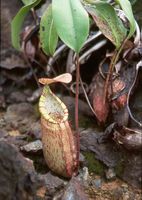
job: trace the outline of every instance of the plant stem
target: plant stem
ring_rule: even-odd
[[[38,88],[42,88],[41,87],[40,85],[37,77],[32,65],[28,58],[26,51],[26,43],[24,43],[24,52],[23,52],[25,60],[27,64],[31,69],[33,76],[37,84]]]
[[[38,25],[39,21],[38,23],[38,18],[35,10],[34,9],[33,7],[31,10],[33,17],[34,20],[36,25]]]
[[[116,50],[115,52],[111,60],[111,61],[108,72],[106,79],[106,80],[104,88],[104,101],[103,99],[104,104],[105,104],[108,92],[109,80],[110,82],[112,71],[113,73],[114,63],[114,62],[117,52]]]
[[[111,62],[109,68],[108,74],[106,80],[104,90],[104,103],[105,103],[107,96],[108,92],[109,82],[112,78],[112,75],[115,65],[117,62],[119,58],[119,56],[128,38],[126,38],[123,42],[119,49],[117,50],[119,51],[115,50],[115,52],[111,60]]]
[[[79,85],[80,71],[79,56],[77,53],[76,60],[76,89],[75,104],[75,125],[76,131],[77,147],[77,160],[79,161],[80,143],[79,128],[79,120],[78,113],[78,109],[79,103],[78,105],[79,93]]]

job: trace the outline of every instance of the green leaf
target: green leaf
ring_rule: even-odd
[[[81,4],[80,0],[53,0],[52,2],[52,6],[53,18],[56,28],[58,34],[63,42],[77,53],[79,53],[79,52],[83,45],[89,33],[89,18],[88,14]]]
[[[22,2],[26,5],[33,3],[34,0],[22,0]]]
[[[133,35],[136,29],[135,21],[132,10],[131,3],[130,4],[129,0],[116,0],[117,3],[120,4],[120,5],[123,10],[125,14],[125,15],[129,21],[130,25],[130,30],[128,35],[128,39]]]
[[[11,26],[11,33],[12,43],[15,49],[16,48],[18,50],[20,50],[20,33],[22,25],[23,22],[25,17],[30,10],[32,8],[39,4],[39,2],[42,0],[34,0],[33,2],[29,4],[22,7],[12,21]]]
[[[47,9],[45,11],[41,18],[40,27],[40,39],[43,51],[47,54],[49,54],[53,55],[55,51],[57,44],[58,40],[58,36],[56,30],[53,20],[52,15],[52,7],[50,4]]]
[[[119,48],[124,40],[126,36],[126,30],[121,21],[118,17],[114,9],[109,3],[105,2],[97,2],[99,3],[95,3],[92,5],[87,6],[87,9],[90,13],[95,21],[97,25],[102,32],[105,36],[106,37],[117,47],[115,48]]]

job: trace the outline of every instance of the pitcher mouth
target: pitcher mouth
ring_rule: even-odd
[[[65,105],[57,96],[53,94],[48,85],[44,86],[42,94],[40,98],[39,105],[39,109],[42,116],[43,117],[48,121],[55,124],[64,122],[64,121],[68,120],[68,111]]]

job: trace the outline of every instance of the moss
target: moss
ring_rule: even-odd
[[[126,152],[123,148],[121,151],[121,158],[117,164],[115,168],[115,172],[118,177],[122,177],[126,163],[127,161],[126,162],[127,158],[127,150]]]
[[[86,128],[91,127],[95,126],[94,125],[94,120],[88,117],[81,115],[83,116],[79,116],[79,126],[82,127]]]
[[[89,172],[92,172],[98,175],[103,175],[104,173],[105,167],[100,161],[95,158],[95,154],[92,152],[84,152],[83,155],[84,155],[86,160],[87,160],[87,166],[89,170]]]
[[[124,162],[122,161],[120,161],[115,168],[115,172],[118,177],[121,177],[123,173],[124,169]]]
[[[33,158],[35,169],[38,173],[44,174],[48,172],[49,170],[49,169],[46,163],[45,162],[44,158],[42,157],[44,156],[38,155],[37,156]]]
[[[31,154],[33,153],[29,154],[30,153],[26,154],[25,152],[25,156],[32,160],[35,168],[35,171],[41,174],[46,174],[49,170],[48,166],[47,165],[44,158],[43,153]]]

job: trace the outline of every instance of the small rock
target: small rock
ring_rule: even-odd
[[[99,178],[98,178],[94,180],[93,179],[92,183],[97,189],[101,188],[102,182],[103,181]]]
[[[107,179],[110,180],[114,180],[116,178],[116,174],[115,173],[114,168],[109,168],[105,173]]]
[[[0,138],[4,138],[4,137],[8,136],[8,133],[4,130],[0,130]]]
[[[5,108],[6,107],[5,98],[3,94],[0,94],[0,108]]]
[[[120,186],[123,188],[128,188],[128,185],[125,183],[124,183]]]
[[[7,99],[7,103],[19,103],[27,101],[26,100],[26,96],[23,92],[17,91],[11,93],[10,94]]]
[[[62,197],[62,200],[88,200],[88,198],[86,194],[84,193],[84,189],[80,183],[77,179],[78,178],[73,177],[68,184],[66,188]]]
[[[124,183],[120,186],[123,188],[123,192],[127,192],[128,190],[128,185]]]
[[[42,136],[41,129],[41,125],[40,121],[36,121],[38,122],[33,123],[31,126],[30,130],[28,134],[34,138],[37,139],[41,139],[41,134]]]
[[[112,193],[113,197],[113,199],[118,200],[122,199],[123,193],[123,189],[119,187],[115,189],[114,189]]]
[[[8,132],[8,135],[11,136],[20,136],[20,132],[17,130],[12,130]]]
[[[35,103],[39,98],[40,97],[42,92],[42,88],[41,88],[37,89],[37,90],[33,92],[32,96],[28,97],[27,100],[27,101],[31,103]]]
[[[61,190],[57,192],[56,193],[53,198],[53,200],[61,200],[64,192],[63,188],[62,190]]]
[[[4,117],[3,113],[1,116],[0,114],[0,131],[1,129],[2,131],[3,127],[4,129],[7,124],[4,118]]]
[[[42,200],[45,196],[46,192],[46,187],[45,186],[40,188],[39,188],[36,193],[36,194],[38,198],[42,198]]]
[[[79,155],[79,163],[82,167],[85,163],[85,157],[81,152]]]
[[[9,134],[7,138],[6,136],[6,141],[10,144],[12,144],[19,148],[22,146],[26,145],[27,143],[27,135],[23,135],[25,134],[17,136],[10,136]]]
[[[11,130],[12,129],[17,129],[22,133],[30,132],[29,131],[31,126],[36,120],[37,122],[36,112],[35,114],[34,108],[31,104],[27,103],[21,103],[17,104],[13,104],[9,106],[8,107],[5,115],[4,116],[4,120],[5,120],[7,124],[7,128]]]
[[[49,172],[48,173],[43,175],[39,175],[38,178],[40,181],[41,182],[43,182],[43,184],[46,188],[47,192],[48,190],[48,195],[49,195],[53,196],[55,192],[61,188],[66,184],[65,181],[54,175]]]
[[[87,167],[83,167],[80,171],[78,177],[77,175],[78,180],[82,181],[84,184],[84,182],[88,182],[89,178],[89,172]]]
[[[123,196],[123,200],[129,200],[130,198],[128,197],[130,197],[128,193],[124,193]]]
[[[29,143],[26,145],[20,147],[20,150],[28,153],[31,152],[29,153],[34,153],[42,150],[42,142],[40,140],[36,140],[36,141]]]

